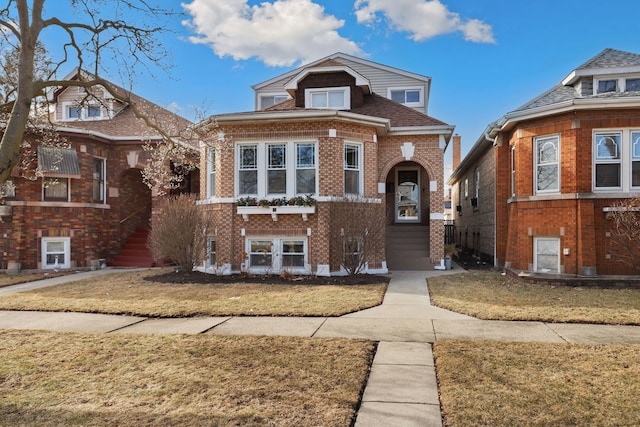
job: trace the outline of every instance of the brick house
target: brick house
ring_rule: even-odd
[[[50,96],[53,108],[50,117],[53,132],[64,139],[64,145],[44,146],[36,133],[24,137],[31,145],[22,152],[22,160],[30,159],[32,164],[26,168],[16,168],[3,188],[5,196],[0,211],[0,233],[3,237],[0,247],[0,269],[16,269],[18,262],[22,269],[79,268],[94,266],[97,260],[113,261],[136,230],[148,227],[153,202],[152,192],[143,181],[141,173],[147,155],[142,147],[143,143],[158,139],[141,119],[137,118],[129,105],[118,100],[101,87],[92,87],[90,95],[82,88],[72,86],[52,92]],[[183,128],[189,124],[186,120],[121,88],[116,88],[135,102],[138,109],[157,122]],[[152,260],[136,260],[131,264],[124,256],[115,265],[150,265]],[[73,72],[65,78],[71,80],[78,78],[78,72]],[[199,177],[194,183],[199,186]],[[199,191],[196,185],[192,191]]]
[[[369,209],[384,210],[387,228],[383,230],[386,247],[369,255],[365,272],[382,273],[392,269],[431,269],[443,259],[443,155],[454,127],[426,115],[430,78],[346,55],[335,54],[294,70],[255,86],[257,111],[217,115],[199,126],[217,125],[211,132],[221,132],[219,143],[201,150],[201,205],[215,213],[218,225],[216,235],[211,237],[211,256],[204,267],[206,271],[244,271],[277,273],[290,268],[294,273],[325,275],[344,274],[340,267],[341,262],[330,237],[338,225],[331,222],[337,199],[356,195]],[[263,200],[265,204],[309,196],[315,200],[314,206],[244,206],[249,201]]]
[[[495,234],[495,264],[533,273],[558,274],[580,276],[625,275],[634,274],[633,269],[618,262],[612,239],[612,223],[608,214],[620,201],[640,194],[640,55],[611,49],[606,49],[568,74],[559,84],[490,125],[455,171],[449,182],[454,188],[453,200],[459,200],[462,207],[455,217],[459,246],[475,250],[476,241],[466,239],[466,228],[480,234],[479,248],[482,252],[483,225]],[[495,204],[483,215],[485,184],[495,187]],[[477,196],[476,207],[472,207],[465,195],[468,181],[470,197]],[[479,186],[480,195],[474,193]]]

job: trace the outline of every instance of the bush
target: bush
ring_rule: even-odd
[[[203,208],[196,205],[194,198],[186,195],[179,195],[166,200],[159,214],[154,215],[152,221],[152,229],[150,234],[149,245],[154,257],[161,259],[167,259],[180,266],[183,271],[189,272],[203,261],[206,253],[208,237],[214,234],[215,224],[212,213]]]

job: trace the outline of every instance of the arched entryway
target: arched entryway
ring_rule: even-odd
[[[391,270],[430,270],[434,267],[431,262],[429,249],[430,245],[429,224],[431,200],[430,193],[430,179],[428,171],[418,163],[410,161],[406,161],[395,164],[388,172],[385,183],[386,191],[385,199],[387,224],[386,237],[386,255],[387,267]]]
[[[154,261],[147,247],[147,240],[152,208],[152,192],[143,181],[141,170],[136,168],[126,170],[120,177],[118,185],[118,214],[119,218],[118,241],[120,247],[115,258],[108,263],[114,266],[129,266],[146,267],[154,265]]]

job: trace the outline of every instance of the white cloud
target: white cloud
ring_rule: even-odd
[[[477,19],[466,20],[461,18],[459,14],[450,11],[438,0],[356,0],[354,5],[357,22],[363,24],[372,25],[381,22],[381,14],[393,29],[410,33],[413,41],[423,41],[439,35],[457,32],[461,32],[467,41],[483,43],[495,43],[491,26]]]
[[[236,60],[246,60],[254,57],[270,66],[290,66],[299,61],[303,63],[314,60],[338,51],[351,54],[361,54],[361,50],[356,43],[339,35],[338,30],[344,26],[344,21],[333,16],[325,14],[324,7],[310,0],[276,0],[272,2],[264,2],[250,7],[246,0],[193,0],[192,3],[182,5],[191,16],[191,20],[183,22],[199,35],[191,38],[191,42],[208,44],[219,57],[231,57]]]

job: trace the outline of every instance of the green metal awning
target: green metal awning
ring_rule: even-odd
[[[70,148],[65,148],[42,146],[38,146],[38,168],[42,175],[47,177],[70,178],[80,178],[81,174],[77,154],[75,150]]]

